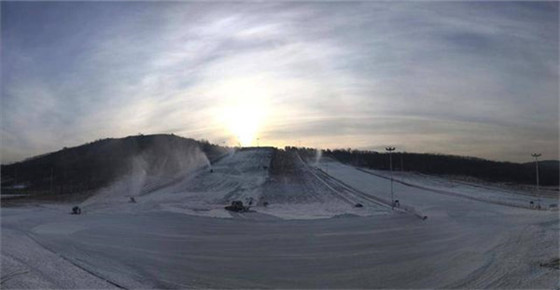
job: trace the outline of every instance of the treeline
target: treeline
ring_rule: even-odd
[[[211,144],[206,140],[198,141],[173,135],[139,135],[116,139],[109,138],[70,148],[64,148],[59,151],[30,158],[21,162],[1,166],[2,193],[18,192],[29,193],[66,193],[83,192],[101,188],[136,169],[145,170],[147,174],[170,174],[180,171],[191,163],[204,162],[207,158],[211,161],[221,157],[226,153],[226,148]]]
[[[429,174],[469,176],[492,182],[508,182],[526,184],[535,184],[536,176],[535,162],[522,163],[502,162],[487,160],[479,158],[457,156],[451,155],[397,152],[392,154],[393,170],[412,171]],[[320,155],[330,157],[342,162],[356,166],[373,169],[390,170],[390,158],[388,153],[382,153],[371,151],[354,150],[348,149],[323,150]],[[539,172],[540,184],[546,186],[559,186],[560,174],[560,161],[539,161]],[[311,160],[317,155],[316,150],[312,148],[302,148],[289,147],[285,149],[298,150],[301,156]]]

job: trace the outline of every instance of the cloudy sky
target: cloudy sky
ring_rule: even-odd
[[[1,2],[2,78],[1,161],[5,163],[107,137],[122,137],[135,134],[170,133],[225,144],[262,145],[297,145],[324,148],[351,148],[379,150],[388,144],[409,152],[434,152],[522,162],[530,161],[530,152],[542,152],[545,159],[558,159],[559,79],[559,6],[557,2],[449,2],[343,2],[231,2],[227,3],[175,2]]]

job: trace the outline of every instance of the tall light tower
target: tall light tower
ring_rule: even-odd
[[[536,180],[537,190],[538,204],[538,208],[542,207],[541,206],[540,194],[539,185],[539,174],[538,157],[542,156],[541,155],[540,153],[534,153],[530,155],[535,158],[536,170]]]
[[[392,153],[395,149],[395,147],[387,147],[384,149],[389,152],[390,160],[390,165],[391,179],[390,177],[391,183],[391,203],[392,209],[394,206],[394,198],[393,185],[393,181],[392,164]]]
[[[52,195],[53,193],[53,179],[54,175],[53,177],[54,172],[53,167],[51,167],[50,182],[50,190]]]

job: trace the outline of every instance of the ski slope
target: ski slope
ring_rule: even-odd
[[[558,270],[538,266],[558,256],[559,217],[557,211],[540,211],[494,202],[507,192],[471,193],[469,188],[453,187],[450,195],[439,191],[438,182],[415,180],[413,185],[394,183],[395,196],[405,210],[390,210],[390,180],[385,178],[386,172],[368,172],[326,158],[312,167],[293,154],[276,155],[271,148],[253,148],[233,153],[208,167],[203,167],[171,182],[117,193],[108,202],[93,198],[83,203],[84,215],[70,215],[70,204],[37,204],[14,208],[2,208],[2,289],[36,288],[281,288],[505,288],[548,289],[559,287]],[[252,212],[232,214],[222,208],[233,200],[242,200],[253,198]],[[489,200],[464,198],[470,193]],[[135,196],[137,203],[129,203],[129,196]],[[364,208],[354,208],[355,203],[362,203]],[[413,180],[401,180],[412,184]]]
[[[462,183],[443,182],[440,177],[427,177],[419,178],[415,175],[395,172],[393,178],[393,189],[394,199],[399,201],[402,206],[408,206],[426,214],[435,215],[439,214],[442,210],[451,211],[456,208],[459,212],[464,208],[464,204],[473,204],[472,208],[477,210],[484,209],[491,211],[508,211],[513,208],[531,209],[530,202],[538,203],[539,198],[535,196],[519,194],[501,189],[495,189]],[[340,163],[325,157],[316,167],[320,171],[331,177],[352,187],[363,191],[373,196],[390,202],[391,198],[391,172],[358,168]],[[540,197],[541,206],[546,210],[552,205],[558,205],[558,199]],[[489,204],[500,205],[497,207],[489,206]]]
[[[205,165],[184,175],[183,177],[159,186],[153,182],[143,188],[139,186],[137,180],[147,180],[145,176],[138,177],[130,176],[107,189],[101,190],[101,194],[92,197],[80,205],[89,212],[130,212],[165,211],[193,215],[226,218],[243,218],[244,216],[227,211],[223,208],[235,200],[240,200],[247,204],[251,199],[253,204],[252,213],[260,213],[260,217],[267,214],[269,218],[296,219],[305,219],[328,218],[340,215],[351,215],[364,216],[390,213],[384,205],[348,194],[332,184],[328,179],[317,174],[316,170],[308,165],[295,153],[278,156],[289,167],[279,169],[271,176],[268,169],[274,152],[272,148],[248,148],[233,153],[221,159],[209,167]],[[361,208],[354,207],[357,202],[367,206]],[[132,195],[137,203],[128,202]],[[266,201],[268,206],[262,206]]]

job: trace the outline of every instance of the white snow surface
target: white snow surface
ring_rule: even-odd
[[[308,166],[299,156],[295,157],[298,174],[302,175],[284,182],[270,177],[268,169],[272,154],[272,148],[254,148],[236,152],[221,159],[210,167],[205,166],[185,174],[180,178],[161,186],[153,183],[142,188],[142,182],[148,178],[141,172],[136,175],[129,175],[82,203],[82,208],[89,212],[128,212],[165,211],[192,215],[225,218],[231,218],[232,214],[223,208],[232,201],[241,199],[246,205],[251,198],[253,202],[252,211],[285,219],[308,219],[327,218],[348,214],[362,216],[385,214],[390,212],[385,206],[350,196],[333,188],[325,178],[321,178],[315,168]],[[355,203],[368,203],[368,207],[354,208]],[[128,202],[131,196],[135,197],[136,203]],[[271,205],[267,207],[262,206],[264,201],[268,201]],[[158,188],[153,191],[148,188]]]
[[[399,201],[401,205],[413,207],[422,212],[427,212],[444,204],[449,207],[453,207],[458,203],[471,203],[475,201],[480,206],[487,206],[487,204],[494,204],[509,208],[531,208],[530,202],[533,201],[536,206],[539,200],[544,210],[548,210],[550,205],[558,205],[558,198],[538,197],[506,190],[462,182],[456,182],[442,178],[413,173],[396,171],[392,173],[393,179],[393,189],[394,199]],[[325,158],[316,165],[319,170],[338,180],[378,198],[384,199],[390,204],[391,196],[391,172],[359,168],[337,162],[329,158]]]
[[[270,166],[272,149],[255,148],[236,152],[212,165],[213,172],[204,167],[160,184],[123,186],[107,199],[92,198],[82,204],[83,215],[70,215],[71,204],[49,204],[2,209],[1,286],[7,289],[35,289],[182,288],[304,288],[309,289],[340,288],[508,288],[547,289],[560,287],[558,270],[538,266],[558,256],[559,215],[557,211],[528,209],[524,206],[534,197],[505,191],[448,182],[441,178],[419,177],[395,174],[394,191],[402,206],[394,211],[390,206],[390,182],[388,172],[359,169],[325,158],[310,167],[297,156],[292,174],[271,176],[264,166]],[[244,200],[253,197],[254,205],[249,213],[229,213],[222,208],[233,200]],[[543,204],[558,203],[556,199],[542,199]],[[137,202],[128,202],[131,195]],[[353,207],[360,202],[364,207]]]

